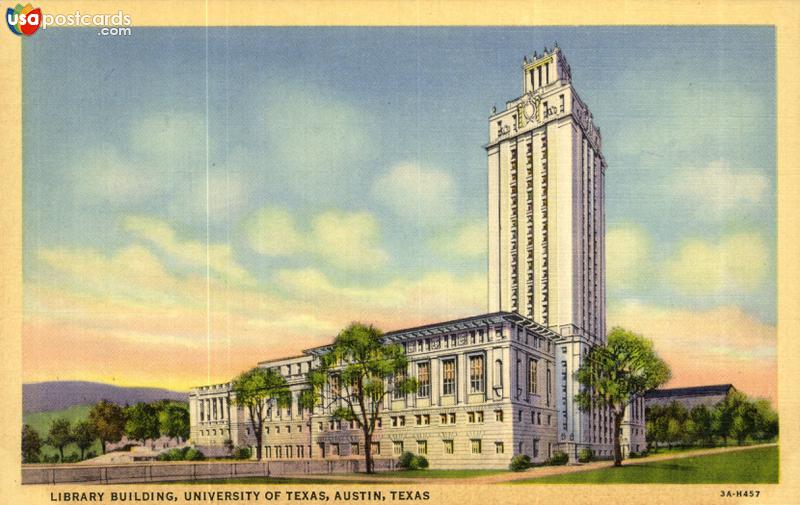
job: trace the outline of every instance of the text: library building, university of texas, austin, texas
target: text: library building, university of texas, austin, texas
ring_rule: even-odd
[[[560,450],[575,458],[581,448],[591,448],[600,458],[612,454],[612,418],[605,408],[582,412],[575,399],[580,387],[573,375],[591,347],[605,342],[605,264],[604,159],[601,153],[601,137],[589,111],[572,86],[570,66],[558,47],[523,62],[523,94],[489,117],[488,168],[488,313],[386,333],[385,340],[403,345],[409,361],[408,374],[418,380],[417,392],[387,396],[371,446],[376,457],[395,456],[407,451],[426,455],[433,467],[448,468],[506,467],[513,454],[526,454],[539,463]],[[304,351],[302,355],[262,362],[257,365],[277,370],[288,380],[294,398],[289,408],[271,408],[262,443],[266,458],[337,458],[363,454],[363,436],[357,426],[330,418],[331,412],[319,406],[312,412],[299,408],[298,395],[307,386],[306,375],[326,350],[325,346]],[[191,441],[198,446],[255,446],[256,442],[244,409],[233,404],[230,383],[193,388],[190,394]],[[622,429],[623,452],[639,452],[645,448],[644,405],[640,397],[630,404]]]

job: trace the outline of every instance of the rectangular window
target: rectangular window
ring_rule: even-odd
[[[456,422],[456,414],[454,413],[450,413],[449,416],[449,423],[451,424],[455,424]]]
[[[372,442],[371,444],[372,454],[375,455],[380,455],[380,443],[378,442]]]
[[[417,364],[418,396],[422,398],[429,397],[430,393],[430,364],[431,363],[427,362]]]
[[[503,411],[501,410],[496,410],[495,413],[495,420],[498,422],[503,422]]]
[[[483,356],[469,356],[470,376],[470,393],[482,393],[484,390],[484,360]]]
[[[479,439],[472,439],[470,440],[471,448],[471,453],[474,454],[481,454],[481,440]]]
[[[546,372],[546,403],[549,407],[551,400],[551,370],[548,368]]]
[[[421,455],[427,455],[427,441],[425,440],[420,440],[418,441],[417,442],[417,453]]]
[[[430,425],[430,415],[426,414],[422,416],[422,424],[425,425]]]
[[[406,423],[405,416],[399,416],[399,426],[405,426]]]
[[[394,455],[398,455],[402,454],[403,450],[403,442],[401,441],[393,441],[393,453]]]
[[[534,439],[533,442],[533,457],[536,458],[538,457],[539,453],[539,439]]]
[[[442,413],[441,415],[440,413],[440,424],[444,424],[442,425],[448,424],[448,416],[446,413]]]
[[[541,87],[542,85],[542,68],[540,65],[537,70],[538,70],[538,87]]]
[[[397,387],[397,384],[402,384],[406,379],[406,371],[400,371],[396,373],[394,378],[395,386],[393,393],[393,399],[403,399],[407,396],[405,392],[401,387]]]
[[[444,453],[447,454],[453,454],[454,452],[454,441],[452,440],[443,440],[443,445]]]
[[[351,443],[350,446],[350,454],[353,455],[358,455],[360,454],[359,449],[359,444],[357,443]]]
[[[528,394],[536,394],[537,392],[538,363],[536,359],[531,358],[529,361],[529,375]]]
[[[334,375],[330,377],[330,391],[332,399],[336,399],[340,396],[341,390],[340,380],[339,376]]]
[[[546,84],[550,82],[549,73],[549,68],[550,64],[548,62],[545,66],[546,74],[546,78],[545,80]]]
[[[496,455],[497,454],[503,454],[504,452],[504,443],[502,442],[495,442]]]
[[[282,447],[280,446],[275,446],[275,457],[278,458],[282,458]]]
[[[339,448],[339,444],[337,443],[331,443],[330,445],[331,455],[337,456],[340,455]]]
[[[562,114],[565,110],[565,101],[564,94],[560,94],[562,95],[559,95],[560,103],[560,111]]]
[[[454,359],[447,359],[442,361],[442,395],[452,395],[455,393],[456,381],[456,365]]]
[[[475,412],[468,412],[468,423],[474,423],[475,421]]]

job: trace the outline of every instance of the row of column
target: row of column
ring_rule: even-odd
[[[228,401],[226,397],[212,397],[214,398],[198,399],[200,418],[201,421],[214,421],[227,419],[226,413],[228,405]]]

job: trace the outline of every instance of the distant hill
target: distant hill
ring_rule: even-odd
[[[61,410],[77,405],[91,404],[104,399],[115,402],[120,405],[131,404],[138,402],[149,402],[162,399],[182,401],[188,401],[188,393],[155,388],[129,387],[123,387],[100,383],[79,381],[55,381],[37,383],[23,384],[23,412],[28,413]]]

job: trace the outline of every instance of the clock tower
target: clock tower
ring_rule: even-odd
[[[605,235],[604,178],[606,163],[602,153],[601,137],[590,112],[573,87],[570,68],[561,50],[557,47],[523,59],[521,95],[507,102],[503,111],[495,111],[489,118],[488,167],[489,276],[488,283],[489,311],[515,312],[549,328],[559,335],[555,356],[558,403],[558,440],[568,450],[601,443],[608,428],[602,413],[581,413],[574,399],[580,388],[573,375],[591,346],[605,343]]]

